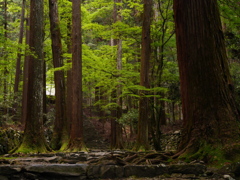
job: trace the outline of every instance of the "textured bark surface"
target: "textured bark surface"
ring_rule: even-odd
[[[240,130],[238,125],[239,115],[237,111],[233,97],[232,87],[226,53],[224,39],[217,2],[216,0],[174,0],[174,14],[176,27],[177,45],[178,51],[177,51],[180,75],[183,116],[184,121],[182,139],[179,149],[180,154],[185,152],[193,154],[209,145],[214,148],[220,148],[221,152],[227,154],[235,148],[238,143]]]
[[[112,96],[113,102],[113,103],[117,103],[117,105],[116,109],[112,110],[112,114],[111,127],[111,148],[116,149],[123,149],[122,127],[122,126],[118,121],[118,120],[122,115],[122,100],[121,96],[122,92],[122,88],[119,81],[119,85],[117,85],[116,90],[115,89]],[[117,46],[116,63],[116,67],[118,71],[121,71],[122,69],[122,40],[118,38],[113,40],[113,45],[116,46]],[[113,16],[114,22],[122,21],[121,20],[120,7],[118,4],[122,3],[122,0],[114,0],[114,13],[113,11],[114,18]]]
[[[56,110],[55,117],[54,128],[52,145],[53,149],[60,149],[62,145],[66,144],[68,141],[69,130],[67,122],[66,110],[65,93],[65,85],[64,72],[63,70],[59,70],[54,72],[55,92],[56,101],[55,102],[55,112]],[[49,9],[50,25],[52,44],[52,48],[53,60],[54,68],[58,68],[63,66],[62,48],[61,37],[59,22],[58,11],[58,0],[49,0]]]
[[[26,121],[23,140],[17,152],[46,152],[47,150],[46,143],[43,132],[43,26],[43,0],[31,0],[30,5],[30,28],[29,45],[34,55],[29,56],[27,75],[28,82],[27,85],[27,106]]]
[[[152,0],[144,0],[144,13],[143,17],[142,34],[142,39],[141,60],[140,81],[140,85],[149,88],[149,69],[151,54],[151,47],[150,26],[151,22],[152,6]],[[148,135],[148,127],[149,121],[148,116],[149,110],[148,105],[149,107],[148,98],[144,96],[148,93],[144,91],[140,91],[140,95],[141,97],[139,103],[139,112],[138,129],[137,140],[136,149],[147,149],[149,148]]]
[[[70,135],[69,150],[72,151],[84,150],[83,131],[83,107],[82,86],[82,43],[81,22],[81,1],[79,0],[73,0],[72,3],[72,115],[71,130]]]
[[[72,120],[72,113],[71,115],[72,107],[72,69],[68,69],[67,71],[66,88],[66,113],[67,119],[69,126],[69,131],[70,133],[70,129]],[[66,39],[67,45],[67,49],[69,54],[71,54],[72,50],[71,45],[71,26],[70,22],[69,22],[67,26],[68,34]],[[72,59],[70,58],[68,58],[67,63],[71,63],[72,61]],[[65,148],[63,147],[62,147],[63,149]],[[70,21],[70,19],[68,20]]]

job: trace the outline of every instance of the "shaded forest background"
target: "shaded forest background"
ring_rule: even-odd
[[[128,146],[132,140],[136,139],[138,132],[139,100],[146,97],[149,101],[147,118],[149,122],[149,132],[154,150],[161,150],[160,138],[163,128],[168,125],[181,124],[182,119],[181,108],[179,74],[178,70],[174,20],[172,0],[153,0],[153,7],[151,26],[151,56],[149,66],[149,83],[147,87],[140,83],[140,69],[142,32],[144,16],[142,0],[84,0],[81,5],[82,31],[82,84],[83,112],[102,123],[102,129],[105,124],[112,124],[111,141],[112,148],[122,148]],[[23,0],[0,0],[0,21],[0,106],[0,126],[17,126],[23,130],[24,125],[23,108],[24,65],[31,52],[27,43],[28,19],[30,12],[30,2]],[[59,27],[62,51],[62,64],[54,65],[52,43],[53,37],[51,33],[49,1],[44,0],[44,30],[43,51],[45,66],[43,91],[45,96],[43,101],[44,113],[44,127],[54,129],[54,121],[59,114],[54,105],[56,103],[55,92],[56,81],[63,78],[59,83],[66,87],[66,95],[72,64],[71,44],[72,22],[72,2],[65,0],[58,0]],[[238,107],[240,105],[240,34],[239,30],[240,18],[240,3],[236,0],[227,1],[219,0],[222,24],[226,42],[228,59],[233,80],[235,95]],[[66,99],[66,116],[70,117],[67,113],[72,109],[71,104]],[[64,146],[53,142],[54,149],[58,149]],[[61,73],[59,77],[54,79],[54,73]]]

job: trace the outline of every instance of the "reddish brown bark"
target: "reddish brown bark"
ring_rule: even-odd
[[[70,130],[72,119],[72,112],[71,114],[72,108],[72,69],[68,69],[67,71],[66,88],[67,86],[66,93],[66,111],[68,126],[69,130],[68,130],[70,134]],[[68,31],[67,40],[66,39],[67,45],[67,49],[69,54],[71,54],[72,49],[71,46],[71,26],[70,21],[67,26]],[[70,57],[67,61],[67,63],[71,63],[72,61],[72,60]]]
[[[79,0],[72,0],[72,118],[70,135],[69,150],[73,151],[80,150],[84,150],[85,146],[84,147],[83,132],[83,105],[82,84],[82,43],[81,22],[81,1]]]
[[[65,85],[64,72],[63,70],[59,70],[54,72],[55,92],[55,98],[56,96],[55,105],[55,115],[54,128],[52,145],[53,149],[60,149],[62,145],[66,144],[68,140],[68,133],[69,135],[66,113],[65,91]],[[54,68],[58,68],[63,66],[62,49],[61,36],[59,24],[58,9],[58,0],[49,0],[49,9],[50,25],[52,44],[52,48],[53,60]]]
[[[149,69],[151,54],[151,46],[150,27],[151,23],[152,5],[152,0],[144,0],[144,13],[143,17],[142,34],[142,39],[141,60],[140,81],[140,85],[149,88]],[[148,98],[144,95],[148,95],[146,91],[140,91],[139,110],[138,131],[136,149],[149,149],[148,134],[148,127],[149,121],[148,117],[149,105]]]
[[[29,45],[33,54],[29,56],[28,68],[28,72],[27,79],[28,77],[27,89],[27,94],[26,109],[27,107],[26,121],[24,133],[23,140],[17,152],[25,152],[23,153],[32,152],[46,152],[47,150],[46,142],[44,137],[43,126],[43,0],[32,0],[30,3],[30,28]]]
[[[115,102],[117,105],[116,109],[113,109],[112,111],[111,130],[111,148],[114,149],[123,149],[122,131],[122,127],[118,120],[122,115],[122,99],[121,97],[122,89],[121,85],[118,85],[116,89],[113,90],[112,97],[113,103]],[[114,39],[113,41],[113,45],[116,46],[117,46],[116,62],[116,66],[118,71],[121,71],[122,67],[122,40],[120,39]],[[113,11],[114,17],[114,22],[122,21],[121,20],[121,16],[119,12],[120,8],[120,6],[116,3],[122,3],[122,0],[114,0],[114,13]]]
[[[182,139],[179,148],[179,154],[184,153],[188,153],[193,154],[198,152],[205,153],[204,148],[210,146],[217,149],[218,148],[223,152],[226,158],[231,158],[231,153],[234,148],[234,144],[238,142],[240,132],[238,125],[239,115],[236,108],[232,93],[232,87],[227,60],[224,39],[217,2],[216,0],[174,0],[174,8],[176,29],[177,45],[178,51],[177,51],[180,75],[183,116],[184,122],[182,134]]]

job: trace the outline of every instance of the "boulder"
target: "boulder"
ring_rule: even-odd
[[[86,164],[37,164],[33,165],[30,165],[25,167],[26,172],[35,173],[33,174],[37,173],[43,175],[43,174],[45,175],[62,176],[69,176],[67,177],[76,176],[81,176],[85,177],[86,176],[86,172],[87,166]]]
[[[101,178],[106,179],[110,178],[111,179],[118,178],[122,178],[124,174],[123,173],[124,171],[122,166],[108,165],[92,165],[88,167],[87,173],[87,177],[90,179],[97,179]]]
[[[199,175],[204,174],[207,169],[208,168],[204,165],[200,164],[177,164],[173,165],[170,165],[169,168],[169,173],[172,174],[177,173],[186,174],[190,174]]]
[[[168,173],[168,168],[165,166],[156,166],[158,165],[150,166],[140,165],[138,166],[134,165],[130,165],[128,166],[124,166],[124,176],[127,177],[135,176],[138,177],[153,177],[165,174],[166,173]]]
[[[1,164],[0,169],[1,174],[0,175],[8,175],[15,174],[21,172],[22,168],[20,166],[16,166],[10,165],[12,166],[8,165],[2,165]]]

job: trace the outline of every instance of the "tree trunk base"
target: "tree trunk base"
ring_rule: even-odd
[[[67,133],[62,133],[60,134],[57,133],[53,134],[53,137],[51,142],[51,146],[53,150],[57,150],[61,149],[60,150],[68,148],[67,147],[67,145],[69,141],[69,137],[68,137]]]
[[[84,142],[80,139],[73,139],[75,140],[70,140],[70,141],[66,150],[66,152],[77,152],[82,151],[87,152],[88,150]]]
[[[51,148],[47,145],[48,144],[43,142],[35,143],[30,143],[25,141],[25,142],[23,141],[20,145],[20,146],[10,152],[13,153],[22,153],[26,154],[31,153],[46,153],[51,151]]]
[[[223,145],[217,145],[209,144],[206,142],[200,144],[197,151],[195,151],[196,147],[192,146],[194,145],[188,146],[173,156],[173,158],[179,157],[178,158],[183,160],[187,162],[191,162],[195,160],[199,160],[211,165],[222,166],[226,163],[231,162],[236,162],[240,161],[240,143],[238,143],[230,145],[226,145],[222,146]]]

